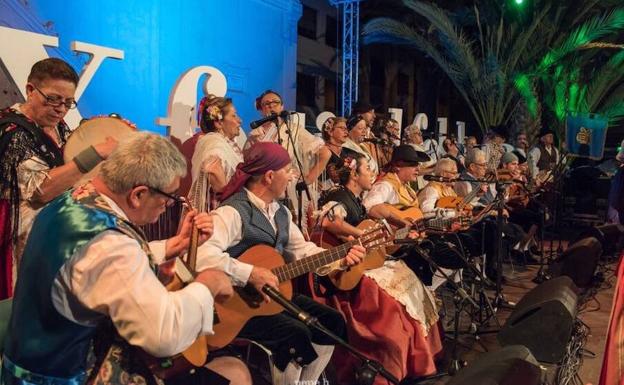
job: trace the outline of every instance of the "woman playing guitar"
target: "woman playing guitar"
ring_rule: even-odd
[[[432,294],[402,260],[386,261],[383,254],[377,269],[366,271],[351,292],[337,291],[331,296],[316,298],[341,311],[347,320],[350,341],[354,346],[380,362],[397,378],[416,377],[435,373],[434,356],[441,348],[440,336],[435,325],[438,319],[435,302]],[[367,217],[367,212],[360,199],[362,193],[371,189],[371,171],[363,154],[345,160],[345,166],[338,170],[340,186],[328,194],[323,206],[320,222],[325,232],[322,239],[327,239],[328,232],[333,239],[359,237],[364,230],[359,226]],[[336,350],[334,357],[338,363],[338,375],[341,383],[354,383],[353,373],[356,363],[352,357],[342,350]],[[361,265],[366,265],[370,258],[377,258],[369,254],[361,264],[351,268],[356,269]],[[370,318],[371,311],[379,316]],[[333,278],[340,282],[340,277]]]

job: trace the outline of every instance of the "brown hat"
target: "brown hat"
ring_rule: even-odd
[[[430,160],[430,157],[426,153],[421,151],[417,151],[413,146],[405,144],[406,145],[401,145],[394,148],[390,162],[393,164],[400,163],[408,165],[417,165],[422,162],[426,162]]]

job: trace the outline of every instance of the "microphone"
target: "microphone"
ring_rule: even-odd
[[[427,181],[447,182],[454,182],[454,179],[449,178],[440,176],[432,175],[423,175],[423,179]]]
[[[298,319],[307,325],[313,324],[317,322],[317,319],[308,313],[304,311],[295,304],[283,296],[281,292],[269,285],[265,285],[261,288],[263,292],[293,315]]]
[[[274,113],[272,113],[269,115],[263,118],[257,120],[250,123],[250,129],[254,129],[264,124],[265,123],[275,120],[279,117],[283,118],[283,119],[287,117],[289,115],[294,114],[297,112],[293,112],[284,110],[278,114]]]
[[[385,140],[380,138],[372,137],[374,138],[366,138],[362,139],[362,142],[368,142],[376,144],[385,145],[389,145],[393,144]]]

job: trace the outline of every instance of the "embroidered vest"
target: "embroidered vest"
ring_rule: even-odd
[[[110,230],[118,231],[138,241],[151,260],[148,244],[139,228],[115,214],[106,202],[91,186],[66,192],[48,204],[37,216],[23,254],[13,305],[9,337],[5,344],[5,355],[10,361],[10,366],[4,365],[14,377],[26,381],[33,376],[30,370],[40,378],[55,377],[62,379],[84,379],[87,355],[93,340],[97,326],[86,326],[78,324],[66,318],[56,310],[52,301],[51,292],[56,276],[63,265],[79,250],[103,231]],[[88,309],[77,303],[71,303],[78,312],[98,316],[96,312]],[[106,317],[102,315],[102,322],[107,321]]]
[[[262,244],[268,245],[274,248],[287,259],[283,252],[289,240],[289,229],[290,223],[286,207],[281,204],[275,215],[275,219],[277,230],[277,235],[269,220],[249,199],[247,192],[244,190],[233,195],[221,204],[230,206],[237,210],[241,217],[242,223],[242,234],[241,241],[237,244],[230,247],[226,251],[232,258],[237,258],[244,252],[255,245]]]
[[[397,194],[399,198],[399,202],[396,206],[401,209],[404,208],[415,207],[419,207],[419,205],[416,191],[406,183],[401,182],[398,177],[395,173],[388,173],[380,180],[390,183],[393,187]]]

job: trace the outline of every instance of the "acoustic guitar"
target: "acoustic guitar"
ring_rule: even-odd
[[[366,233],[356,240],[348,242],[338,246],[293,262],[285,263],[284,259],[274,248],[267,245],[258,245],[251,248],[238,257],[238,261],[269,269],[276,275],[280,283],[279,290],[288,299],[292,298],[292,279],[320,269],[343,258],[352,247],[359,244],[366,248],[371,248],[387,242],[389,238],[387,230],[381,225],[375,225]],[[263,297],[250,285],[243,287],[235,287],[234,295],[223,303],[216,303],[215,307],[221,321],[213,326],[214,335],[206,336],[209,351],[219,349],[229,344],[239,333],[248,320],[257,316],[267,316],[279,313],[283,310],[281,306],[273,301],[269,303],[264,302]]]
[[[328,274],[328,277],[335,287],[341,290],[346,291],[353,289],[360,281],[365,271],[382,267],[386,260],[388,255],[394,253],[400,246],[395,245],[387,246],[379,245],[381,246],[367,249],[367,253],[362,262],[345,270],[339,271],[334,271]],[[395,215],[404,219],[408,219],[413,221],[412,225],[390,232],[393,234],[392,239],[404,239],[412,229],[419,232],[436,231],[447,231],[451,225],[458,223],[463,226],[470,222],[469,218],[464,217],[433,219],[428,219],[424,218],[421,210],[415,206],[404,210],[400,210],[393,208],[390,210],[396,210]],[[356,227],[360,229],[369,229],[375,222],[369,219],[362,222]]]
[[[206,362],[208,357],[208,350],[206,336],[201,335],[185,351],[172,357],[158,358],[145,353],[143,357],[146,364],[154,375],[162,379],[168,379],[182,373],[188,372],[194,368],[203,366]],[[193,280],[196,273],[197,251],[199,239],[199,229],[193,224],[189,246],[185,261],[179,258],[173,258],[159,265],[159,279],[164,284],[168,291],[178,291]],[[198,213],[205,212],[209,201],[208,192],[210,187],[204,172],[200,171],[199,177],[194,188],[191,199],[194,203]]]

